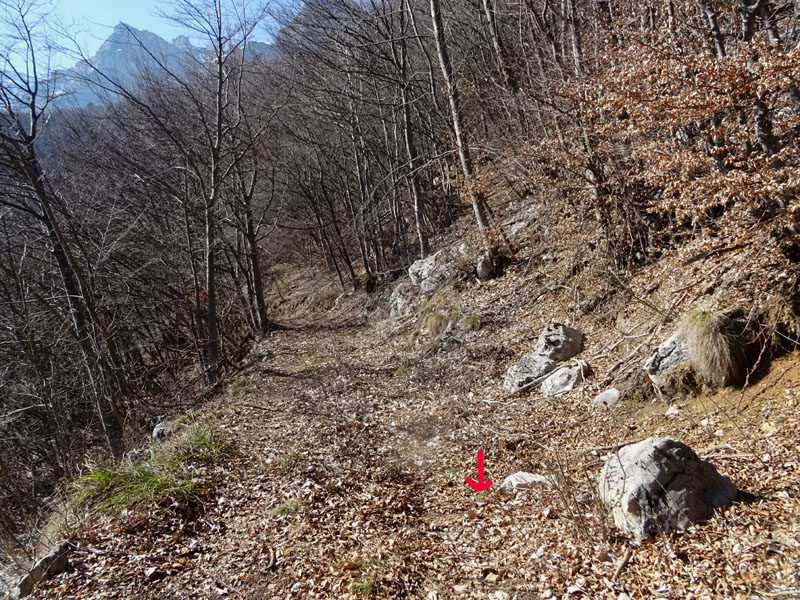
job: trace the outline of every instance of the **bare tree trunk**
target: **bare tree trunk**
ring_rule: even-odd
[[[461,127],[458,90],[453,81],[451,63],[445,39],[439,0],[430,0],[430,6],[432,23],[439,61],[449,100],[453,131],[455,138],[466,189],[473,208],[474,215],[487,252],[493,257],[497,257],[498,251],[496,245],[492,243],[489,235],[485,207],[485,202],[480,194],[473,189],[473,171],[469,148],[464,138]]]
[[[487,20],[488,27],[487,28],[492,44],[496,60],[506,89],[512,92],[516,92],[518,88],[516,79],[508,66],[508,61],[506,55],[505,49],[500,38],[496,23],[495,11],[492,5],[492,0],[481,0],[484,13]]]

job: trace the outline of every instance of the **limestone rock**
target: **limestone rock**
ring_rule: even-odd
[[[683,336],[680,332],[676,332],[667,340],[658,346],[657,350],[654,353],[644,364],[644,369],[654,384],[660,387],[664,382],[664,376],[668,370],[689,360],[690,356],[687,344]]]
[[[610,388],[597,395],[593,400],[593,405],[598,406],[609,406],[614,405],[618,403],[620,398],[620,393],[618,389],[614,388]]]
[[[524,472],[517,472],[505,478],[499,488],[501,492],[511,493],[523,490],[533,489],[537,487],[547,487],[551,485],[551,481],[546,476]]]
[[[408,272],[411,280],[415,285],[421,285],[423,281],[429,277],[436,268],[438,262],[440,262],[445,253],[445,250],[440,250],[435,253],[430,255],[423,259],[419,259],[410,265]]]
[[[477,276],[480,280],[490,280],[496,276],[496,270],[494,262],[490,254],[488,253],[484,253],[479,256],[476,270]]]
[[[169,422],[165,421],[157,424],[154,428],[152,432],[152,438],[155,440],[163,440],[167,438],[172,435],[176,430],[176,426]]]
[[[462,268],[464,259],[470,252],[470,245],[463,241],[461,244],[440,250],[426,258],[415,261],[409,268],[409,275],[413,284],[420,286],[421,293],[430,296],[456,275],[457,271]]]
[[[391,295],[390,300],[390,310],[389,314],[391,319],[397,319],[403,317],[411,312],[416,295],[415,289],[406,282],[402,282],[396,286]]]
[[[689,446],[671,439],[654,437],[622,448],[605,465],[600,475],[598,486],[600,498],[611,510],[616,526],[627,534],[640,539],[646,539],[657,534],[685,528],[699,520],[710,518],[715,510],[730,503],[737,497],[736,487],[725,477],[719,474],[712,464],[699,458]]]
[[[508,369],[504,383],[504,389],[509,392],[513,392],[527,384],[553,371],[556,367],[556,363],[550,359],[534,353],[524,356],[519,362]]]
[[[584,337],[581,331],[567,326],[556,323],[547,327],[540,336],[534,349],[534,353],[556,361],[562,361],[570,359],[576,355],[582,350]]]
[[[576,365],[560,367],[547,377],[542,383],[540,389],[542,395],[546,397],[557,396],[573,390],[578,383],[582,383],[590,373],[590,367],[585,361],[579,361]]]
[[[52,577],[69,569],[68,553],[71,547],[68,541],[62,541],[57,545],[45,556],[35,563],[30,572],[20,579],[15,587],[12,591],[9,597],[10,600],[18,600],[30,594],[33,590],[34,585],[42,581],[46,581]]]

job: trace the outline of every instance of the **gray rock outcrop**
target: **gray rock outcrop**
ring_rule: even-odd
[[[409,268],[409,275],[412,283],[419,286],[423,294],[430,295],[434,293],[455,275],[459,267],[459,262],[469,251],[469,247],[465,242],[459,245],[440,250],[426,258],[415,261]]]
[[[584,337],[582,332],[574,328],[556,323],[547,327],[541,334],[534,349],[534,353],[556,361],[562,361],[567,360],[575,356],[582,350]]]
[[[667,372],[674,367],[686,362],[690,359],[689,349],[683,336],[680,332],[676,332],[667,340],[659,345],[657,349],[654,353],[644,364],[644,369],[655,386],[661,387],[664,382],[664,378]]]
[[[402,282],[396,286],[391,295],[390,300],[390,318],[397,319],[407,315],[412,311],[414,301],[416,297],[416,291],[411,285],[406,282]]]
[[[494,278],[496,274],[496,270],[494,262],[490,254],[488,253],[482,253],[478,259],[476,271],[477,277],[481,280],[489,280]]]
[[[737,496],[736,487],[725,477],[719,474],[712,464],[699,458],[689,446],[671,439],[654,437],[623,448],[604,465],[598,483],[599,496],[611,511],[616,526],[625,533],[639,539],[646,539],[658,534],[685,528],[699,520],[710,518],[715,510],[732,502]]]
[[[37,561],[29,573],[22,577],[18,582],[16,586],[11,592],[8,600],[18,600],[28,595],[32,592],[35,585],[69,569],[68,553],[71,547],[68,541],[62,541],[57,545],[44,557]]]
[[[560,367],[554,371],[542,382],[540,389],[542,395],[546,397],[557,396],[568,392],[574,389],[576,385],[583,382],[590,373],[589,365],[583,361],[578,361],[576,365],[564,366]]]
[[[523,357],[519,362],[508,369],[504,382],[504,389],[509,392],[514,392],[518,390],[522,387],[551,372],[557,367],[556,363],[552,360],[534,353],[532,353]]]

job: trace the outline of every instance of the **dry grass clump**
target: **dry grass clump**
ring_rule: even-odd
[[[746,348],[752,340],[748,339],[748,327],[732,313],[696,309],[689,312],[680,322],[680,329],[686,340],[689,350],[693,367],[704,382],[715,388],[740,383],[745,379],[747,369]]]

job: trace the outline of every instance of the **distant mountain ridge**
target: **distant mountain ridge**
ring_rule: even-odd
[[[91,104],[100,104],[109,98],[107,76],[124,87],[133,86],[141,73],[150,70],[158,70],[161,65],[179,75],[184,72],[188,59],[205,61],[205,49],[194,46],[188,36],[179,36],[170,42],[150,31],[137,29],[125,23],[119,23],[89,61],[79,61],[73,68],[53,73],[56,104],[67,107],[85,107]],[[258,57],[264,59],[274,57],[276,51],[273,44],[257,41],[247,43],[246,56],[248,60]]]

